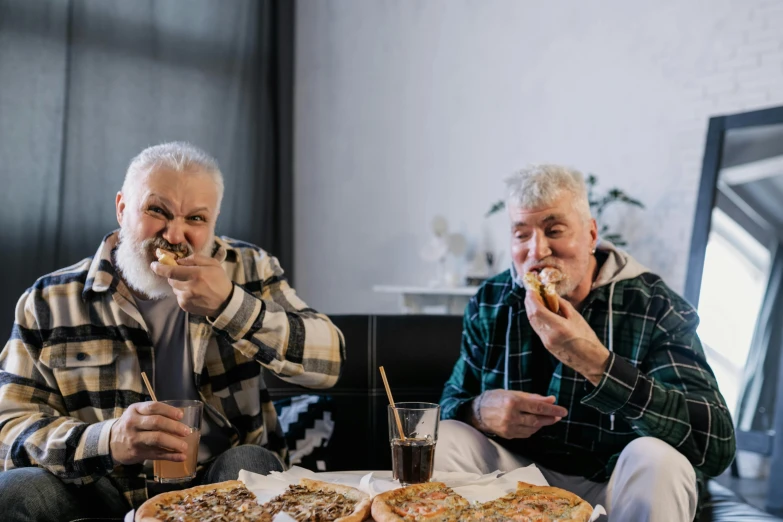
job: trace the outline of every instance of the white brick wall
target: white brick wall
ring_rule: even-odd
[[[673,155],[679,159],[676,169],[682,182],[676,198],[679,202],[677,212],[680,218],[687,218],[694,209],[708,120],[712,116],[753,110],[783,104],[783,2],[760,0],[743,1],[735,0],[710,2],[705,10],[705,4],[683,2],[678,8],[677,19],[697,21],[695,17],[703,17],[695,28],[694,34],[678,33],[682,41],[680,51],[657,55],[656,60],[671,87],[679,90],[680,98],[677,104],[686,108],[681,114],[670,114],[675,138],[671,144]],[[684,282],[686,265],[680,262],[686,258],[688,243],[681,240],[690,237],[691,221],[684,221],[677,237],[679,245],[675,250],[660,244],[661,249],[653,262],[678,289]],[[671,256],[672,262],[665,261],[664,256]]]
[[[706,121],[712,115],[740,112],[783,104],[783,1],[753,0],[748,2],[732,0],[726,0],[721,2],[712,2],[713,28],[703,34],[705,51],[699,67],[689,71],[685,68],[676,68],[670,79],[675,84],[687,87],[681,91],[685,100],[695,108],[687,117],[678,122],[687,132],[683,138],[691,138],[681,148],[684,154],[701,159]],[[678,56],[668,56],[669,60],[679,61]],[[668,69],[665,58],[661,63],[664,69]]]
[[[603,186],[617,185],[642,198],[648,209],[617,212],[607,218],[629,238],[632,253],[678,289],[683,287],[708,117],[783,104],[783,0],[668,0],[629,2],[623,0],[539,2],[524,0],[333,0],[298,2],[295,166],[297,288],[309,303],[330,312],[395,312],[395,299],[371,293],[375,283],[417,284],[426,282],[433,272],[416,255],[432,215],[445,214],[454,227],[478,241],[487,227],[499,248],[506,245],[504,220],[484,221],[483,213],[501,194],[503,177],[526,162],[558,161],[598,174]]]

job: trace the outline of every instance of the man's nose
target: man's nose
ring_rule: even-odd
[[[545,234],[540,234],[536,233],[531,236],[529,243],[528,256],[533,260],[537,261],[545,258],[551,255],[552,253],[548,240]]]
[[[163,234],[163,238],[171,244],[174,245],[179,245],[185,241],[184,226],[176,219],[172,219],[174,220],[169,221],[167,226]]]

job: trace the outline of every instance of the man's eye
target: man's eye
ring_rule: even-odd
[[[564,231],[564,229],[560,228],[549,229],[549,235],[552,236],[556,236],[554,237],[561,235]]]
[[[192,216],[191,215],[190,220],[194,221],[198,221],[202,222],[206,221],[204,217],[202,216]]]
[[[162,214],[162,215],[166,213],[159,207],[155,206],[150,206],[149,209],[152,212]]]

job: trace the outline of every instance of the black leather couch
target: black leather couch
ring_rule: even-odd
[[[334,432],[329,445],[331,470],[357,470],[390,469],[391,465],[386,414],[387,399],[378,370],[378,366],[384,366],[396,401],[418,401],[437,402],[459,352],[462,325],[460,317],[450,316],[411,315],[393,316],[342,315],[330,317],[345,335],[348,359],[339,382],[334,388],[319,392],[310,389],[305,392],[331,396],[333,403]],[[711,481],[710,486],[711,500],[705,507],[698,522],[767,522],[783,520],[764,513],[748,505],[729,490]],[[268,375],[267,384],[274,399],[302,394],[303,389]]]

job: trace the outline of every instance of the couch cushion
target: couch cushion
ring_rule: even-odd
[[[274,402],[289,450],[290,464],[299,466],[316,471],[328,471],[333,469],[330,461],[333,456],[327,447],[334,431],[333,410],[333,402],[331,397],[307,394],[282,399]]]
[[[710,481],[708,486],[710,494],[710,500],[706,503],[700,516],[698,522],[766,522],[779,521],[783,520],[759,510],[745,503],[744,500],[728,489],[714,481]]]

